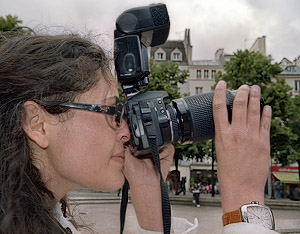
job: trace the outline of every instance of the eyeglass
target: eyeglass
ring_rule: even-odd
[[[99,113],[105,114],[108,118],[106,118],[107,120],[109,125],[114,129],[118,129],[124,126],[125,121],[122,121],[124,116],[124,105],[121,103],[119,103],[115,106],[104,105],[94,104],[73,103],[63,103],[58,106],[60,106],[75,109],[84,110]]]

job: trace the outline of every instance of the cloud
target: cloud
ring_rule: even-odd
[[[170,17],[171,23],[170,40],[183,39],[185,28],[190,28],[194,59],[212,59],[217,48],[224,48],[226,53],[232,53],[238,49],[250,48],[250,47],[257,37],[266,36],[267,44],[267,53],[272,55],[276,61],[280,61],[284,56],[292,60],[300,55],[299,43],[300,33],[300,1],[296,0],[266,0],[262,1],[258,0],[213,0],[209,1],[203,0],[122,0],[124,1],[116,0],[50,0],[13,0],[1,5],[0,11],[0,15],[4,15],[11,14],[16,15],[23,20],[23,24],[30,27],[42,29],[46,25],[46,30],[55,31],[70,29],[74,31],[97,34],[101,34],[103,39],[108,47],[112,48],[113,38],[113,31],[115,27],[115,20],[122,12],[130,8],[161,2],[166,3]]]

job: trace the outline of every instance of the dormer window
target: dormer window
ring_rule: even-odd
[[[181,51],[177,48],[175,49],[171,52],[171,60],[174,61],[182,61],[182,55]]]
[[[166,52],[161,48],[160,48],[155,52],[154,57],[154,59],[157,61],[165,61],[166,59]]]

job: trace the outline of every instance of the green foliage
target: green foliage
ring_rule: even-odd
[[[272,59],[271,56],[267,57],[258,52],[251,52],[247,50],[243,51],[239,49],[234,55],[234,57],[228,62],[226,62],[224,66],[225,74],[217,73],[216,78],[216,83],[221,79],[226,81],[229,88],[236,89],[244,84],[252,85],[256,84],[261,86],[262,90],[266,84],[270,83],[272,78],[278,75],[282,70],[277,63],[273,64],[271,63]]]
[[[172,61],[163,62],[157,63],[154,62],[152,58],[150,60],[150,71],[151,71],[149,79],[150,79],[150,83],[147,89],[147,91],[151,91],[155,90],[159,91],[163,90],[167,92],[169,95],[170,100],[176,99],[181,97],[181,95],[179,91],[178,84],[183,84],[187,78],[189,74],[187,70],[180,70],[179,68],[179,64]]]
[[[19,20],[17,16],[13,16],[9,14],[5,17],[5,18],[1,16],[0,17],[0,32],[11,31],[17,28],[22,22],[22,20]]]
[[[274,159],[283,164],[287,164],[291,161],[290,157],[292,152],[295,155],[294,141],[297,141],[298,137],[293,131],[290,125],[290,120],[295,112],[295,105],[292,98],[291,87],[287,85],[284,78],[279,78],[278,75],[282,70],[278,63],[272,64],[272,56],[266,57],[257,52],[251,52],[247,50],[243,51],[239,50],[231,60],[225,63],[224,68],[225,72],[224,74],[218,73],[216,77],[217,82],[222,79],[227,82],[228,89],[236,89],[243,84],[253,85],[256,84],[260,86],[262,91],[262,95],[264,102],[272,107],[271,137],[271,154]]]
[[[178,144],[175,144],[175,158],[181,159],[184,157],[182,156],[189,158],[195,158],[198,162],[199,160],[201,161],[206,157],[211,157],[212,153],[211,147],[212,145],[211,141],[213,140],[207,140],[209,141],[198,142],[191,144],[186,144],[182,145]]]
[[[297,135],[297,139],[294,140],[292,144],[293,146],[293,147],[290,151],[290,153],[288,157],[289,162],[298,162],[299,165],[300,163],[300,141],[299,143],[300,135],[300,95],[298,95],[293,98],[295,109],[295,110],[290,118],[290,126],[292,130],[293,133]]]
[[[294,151],[293,147],[293,142],[298,139],[297,135],[295,134],[290,126],[290,119],[293,115],[296,109],[295,105],[293,101],[291,92],[292,88],[287,85],[284,78],[276,78],[268,85],[262,95],[266,103],[272,107],[272,117],[270,137],[271,139],[271,154],[273,158],[284,165],[288,164],[290,162],[288,159],[289,155]]]
[[[33,32],[33,30],[25,26],[20,26],[20,25],[22,22],[22,20],[19,20],[17,16],[13,16],[9,14],[6,17],[0,16],[0,42],[3,41],[4,38],[9,38],[25,34],[29,34]]]

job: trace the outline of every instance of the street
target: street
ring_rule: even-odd
[[[120,204],[114,203],[116,204],[80,204],[71,206],[71,210],[77,221],[78,219],[83,221],[79,223],[87,226],[97,233],[102,234],[117,234],[120,232],[119,223],[119,214]],[[185,218],[192,222],[193,222],[194,218],[198,218],[199,224],[199,234],[221,234],[222,227],[222,223],[221,219],[222,213],[221,207],[202,206],[199,208],[194,207],[192,203],[189,205],[172,205],[172,217],[178,217]],[[276,222],[276,229],[284,233],[300,233],[300,210],[282,210],[274,209],[273,211]],[[132,204],[128,204],[124,234],[137,234],[137,222],[134,210]],[[91,233],[87,230],[81,230],[82,234],[86,234]],[[299,230],[296,232],[292,230]]]

